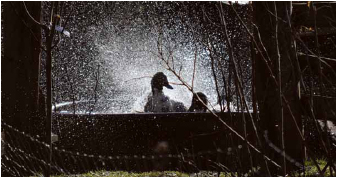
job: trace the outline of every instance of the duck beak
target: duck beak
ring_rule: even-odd
[[[173,89],[174,88],[170,85],[168,84],[164,86],[169,89]]]

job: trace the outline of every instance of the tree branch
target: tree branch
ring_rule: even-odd
[[[24,1],[23,2],[23,6],[24,4],[25,11],[29,17],[34,23],[42,28],[42,29],[47,30],[48,30],[48,27],[47,26],[42,24],[34,19],[30,13],[29,12]]]

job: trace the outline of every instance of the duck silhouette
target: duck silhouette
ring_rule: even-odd
[[[162,72],[157,72],[153,77],[151,81],[151,87],[152,91],[150,95],[148,96],[148,100],[144,108],[145,113],[146,112],[186,112],[186,109],[183,103],[172,100],[167,96],[163,93],[163,87],[165,87],[169,89],[173,89],[173,88],[169,83],[167,79],[167,76]]]
[[[191,112],[205,112],[207,111],[207,107],[206,107],[208,103],[208,101],[207,97],[204,93],[200,92],[196,92],[198,93],[194,93],[192,99],[192,103],[188,111]],[[203,104],[204,102],[206,105],[206,106]],[[200,97],[201,101],[199,100]],[[199,95],[199,98],[198,97]]]

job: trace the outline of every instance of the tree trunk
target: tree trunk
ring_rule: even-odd
[[[33,23],[29,18],[26,12],[22,2],[3,2],[2,14],[3,35],[2,86],[2,118],[4,122],[22,131],[27,131],[32,134],[36,134],[35,129],[41,127],[35,124],[41,124],[41,120],[39,119],[39,102],[43,102],[44,98],[39,98],[39,87],[41,43],[41,28]],[[40,21],[41,15],[41,2],[26,2],[27,9],[36,21]],[[40,108],[44,108],[43,104]]]
[[[287,20],[291,17],[291,2],[263,2],[253,2],[255,24],[258,26],[258,32],[255,28],[254,36],[258,46],[254,45],[254,49],[253,58],[256,65],[255,71],[256,81],[256,93],[258,102],[258,106],[260,113],[261,125],[263,129],[268,131],[269,140],[280,149],[284,146],[286,154],[299,163],[303,162],[302,140],[298,131],[297,126],[301,129],[301,117],[299,100],[300,94],[299,78],[300,74],[296,57],[296,44],[292,37],[291,27]],[[270,147],[267,142],[266,147],[269,155],[282,165],[286,164],[286,169],[279,170],[278,174],[282,174],[289,173],[295,169],[295,164],[290,162],[274,149]],[[280,94],[280,89],[288,102],[296,122],[296,125],[283,98]],[[259,34],[263,45],[261,45],[259,38]],[[275,77],[273,79],[270,70]],[[284,141],[282,144],[282,132]],[[282,130],[282,119],[283,121],[283,133]],[[264,45],[266,52],[262,49]],[[262,55],[258,50],[262,51]],[[277,10],[275,13],[275,6]],[[277,15],[277,21],[275,15]]]

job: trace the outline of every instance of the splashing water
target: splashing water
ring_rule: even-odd
[[[104,94],[103,100],[96,104],[102,103],[105,109],[98,112],[111,113],[130,113],[143,112],[145,104],[151,91],[151,87],[150,82],[153,75],[158,72],[163,72],[168,77],[168,81],[173,85],[174,89],[171,90],[164,88],[164,92],[169,98],[183,103],[187,109],[191,106],[192,94],[185,86],[175,84],[182,84],[174,74],[167,70],[167,66],[158,55],[158,49],[157,44],[158,34],[152,30],[147,31],[141,29],[137,29],[137,24],[133,24],[127,28],[119,29],[113,25],[110,25],[109,24],[104,27],[91,26],[89,31],[95,36],[95,44],[99,50],[99,59],[104,65],[108,72],[102,75],[109,75],[110,81],[102,86],[110,92]],[[214,82],[210,65],[207,57],[200,57],[208,55],[204,53],[197,56],[194,84],[194,92],[204,92],[208,98],[210,103],[214,105],[217,99]],[[192,84],[195,52],[193,46],[195,44],[182,46],[176,45],[177,41],[173,42],[167,39],[164,45],[174,47],[173,53],[175,69],[178,74],[180,69],[182,78],[190,85]]]
[[[114,91],[120,91],[119,94],[114,93],[113,99],[119,100],[123,108],[121,112],[125,113],[132,112],[143,112],[147,97],[151,90],[150,82],[153,75],[157,72],[162,71],[167,75],[169,82],[178,84],[181,83],[174,74],[167,70],[165,65],[158,56],[157,47],[157,41],[156,36],[152,33],[144,34],[136,34],[129,31],[134,29],[130,29],[123,34],[115,35],[111,33],[105,43],[97,43],[100,50],[100,58],[106,62],[109,66],[110,72],[108,75],[112,75],[114,86]],[[200,91],[205,93],[208,97],[211,103],[215,103],[216,101],[214,82],[211,73],[210,67],[206,65],[204,59],[197,58],[196,67],[196,72],[194,82],[194,87],[195,91]],[[174,50],[175,64],[178,72],[181,66],[181,74],[184,80],[191,85],[192,78],[193,75],[194,53],[193,49],[186,48]],[[172,99],[183,103],[188,108],[191,104],[192,94],[185,86],[177,85],[173,85],[174,89],[172,90],[164,88],[164,93]],[[111,108],[112,113],[118,112]]]

